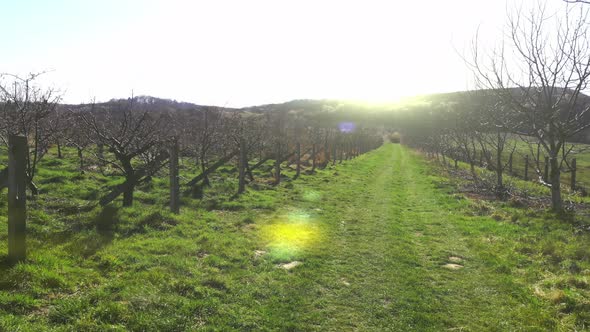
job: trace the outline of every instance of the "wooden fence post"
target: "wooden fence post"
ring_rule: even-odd
[[[312,144],[312,153],[311,157],[312,161],[312,168],[311,172],[313,173],[315,171],[316,167],[316,143]]]
[[[576,189],[576,173],[577,169],[576,158],[574,158],[572,159],[571,170],[572,174],[571,175],[571,191],[575,191]]]
[[[296,147],[296,159],[297,157],[296,166],[296,173],[295,178],[297,178],[300,176],[301,170],[301,143],[299,142],[297,142]]]
[[[9,137],[9,142],[8,183],[8,258],[11,263],[15,263],[26,259],[26,195],[27,179],[25,170],[28,151],[27,139],[23,136],[13,135]]]
[[[529,180],[529,156],[528,153],[525,157],[524,155],[524,180],[527,181]]]
[[[324,143],[323,153],[325,160],[326,164],[324,165],[326,166],[329,164],[330,160],[330,156],[328,142],[328,136],[326,135]]]
[[[276,141],[275,166],[275,183],[276,185],[280,184],[281,178],[281,168],[280,170],[281,162],[281,145],[280,141]]]
[[[545,157],[545,161],[544,170],[543,180],[546,182],[548,182],[549,168],[549,157]]]
[[[179,151],[178,140],[174,138],[170,151],[170,161],[169,165],[170,175],[170,209],[174,214],[178,214],[180,210],[180,195],[179,172]]]
[[[337,145],[335,140],[332,145],[332,164],[333,166],[336,165],[337,157]]]
[[[240,140],[239,153],[239,181],[238,194],[242,194],[245,190],[245,179],[246,161],[247,163],[246,154],[246,146],[245,141],[242,137]]]

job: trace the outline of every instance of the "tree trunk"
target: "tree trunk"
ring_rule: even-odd
[[[332,165],[334,166],[336,164],[337,158],[337,146],[335,142],[333,142],[332,149]]]
[[[171,211],[175,214],[179,214],[180,210],[180,196],[179,173],[179,151],[178,140],[175,140],[172,144],[170,151],[169,164],[170,188],[170,207]]]
[[[201,174],[204,174],[203,179],[203,185],[210,186],[210,182],[208,177],[206,173],[207,168],[207,164],[204,158],[201,158],[201,170],[202,170]]]
[[[97,147],[97,153],[99,158],[102,159],[104,158],[104,145],[102,144],[98,144]]]
[[[527,181],[529,180],[529,156],[528,153],[525,157],[524,155],[524,180]]]
[[[126,187],[123,193],[123,206],[125,207],[129,207],[133,205],[133,198],[134,194],[135,184],[132,179],[128,179],[127,182],[128,182]]]
[[[79,160],[79,169],[81,174],[84,174],[84,163],[83,152],[81,148],[77,148],[77,152]]]
[[[328,144],[328,140],[327,135],[326,135],[324,143],[324,153],[326,166],[328,165],[330,161],[330,157]]]
[[[544,171],[543,180],[543,181],[548,182],[550,182],[549,177],[549,169],[550,169],[549,165],[550,165],[549,161],[549,157],[545,157]]]
[[[496,160],[496,164],[497,184],[497,188],[496,190],[499,195],[503,195],[503,168],[502,159],[503,145],[500,132],[498,132],[497,137],[497,141],[496,154],[497,152]]]
[[[61,148],[61,144],[60,140],[57,140],[56,145],[57,143],[57,155],[58,159],[62,159],[63,157]]]
[[[502,151],[498,150],[497,162],[496,164],[497,184],[497,190],[498,194],[502,194],[503,192],[503,168],[501,156],[501,152]]]
[[[550,171],[551,189],[552,203],[552,207],[555,212],[562,212],[563,206],[561,195],[560,184],[560,172],[558,163],[557,158],[554,157],[550,159]]]
[[[245,186],[246,164],[247,163],[246,156],[246,147],[245,140],[242,138],[240,141],[239,167],[239,179],[238,194],[242,194],[245,190]]]

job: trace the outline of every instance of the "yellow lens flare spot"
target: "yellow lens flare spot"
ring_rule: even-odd
[[[303,211],[294,211],[280,218],[275,223],[261,227],[261,233],[263,237],[268,243],[268,249],[270,257],[275,261],[286,262],[290,261],[301,256],[303,250],[307,248],[319,239],[320,230],[318,226],[312,222],[311,216],[307,213]]]

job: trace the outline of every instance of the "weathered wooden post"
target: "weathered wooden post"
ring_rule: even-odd
[[[311,157],[312,161],[312,168],[311,172],[313,173],[315,171],[316,167],[316,143],[312,144],[312,153]]]
[[[326,166],[328,165],[330,161],[330,157],[328,141],[328,135],[326,134],[324,142],[324,146],[323,151],[324,151],[323,156],[324,154],[326,164],[324,165]]]
[[[347,142],[346,141],[343,145],[344,160],[349,160],[349,143]]]
[[[527,181],[529,180],[529,156],[528,153],[525,157],[524,155],[524,180]]]
[[[571,191],[575,191],[576,189],[576,173],[577,169],[576,158],[573,158],[571,162]]]
[[[332,145],[332,164],[333,166],[336,165],[337,157],[337,145],[335,140]]]
[[[296,144],[296,173],[295,178],[297,178],[300,176],[301,170],[301,144],[302,143],[298,142]]]
[[[545,157],[545,161],[544,170],[543,180],[544,182],[548,182],[549,168],[549,157]]]
[[[344,157],[344,144],[342,143],[341,142],[340,146],[339,163],[342,164]]]
[[[170,208],[173,213],[178,214],[180,210],[180,196],[179,173],[179,151],[178,140],[175,138],[170,149],[170,160],[169,164],[170,178]]]
[[[84,174],[84,158],[83,153],[81,148],[77,148],[77,152],[79,163],[79,170],[81,174]]]
[[[27,139],[23,136],[13,135],[9,137],[9,142],[8,183],[8,258],[11,263],[15,263],[26,259],[26,195],[27,179],[25,170],[28,151]]]
[[[277,140],[275,150],[276,148],[275,157],[275,184],[279,185],[281,178],[281,168],[280,170],[281,162],[281,145],[280,141]]]
[[[245,190],[245,178],[247,158],[246,157],[246,146],[245,141],[242,137],[240,140],[239,147],[240,152],[239,153],[239,181],[238,194],[242,194]]]

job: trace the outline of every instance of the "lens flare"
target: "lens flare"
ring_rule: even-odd
[[[268,242],[268,254],[274,261],[283,262],[287,262],[301,257],[304,250],[319,239],[320,231],[311,214],[303,210],[295,210],[282,215],[276,219],[274,223],[264,226],[261,230],[263,238]]]
[[[355,131],[356,127],[356,125],[352,122],[341,122],[338,126],[340,131],[343,133],[350,133]]]

